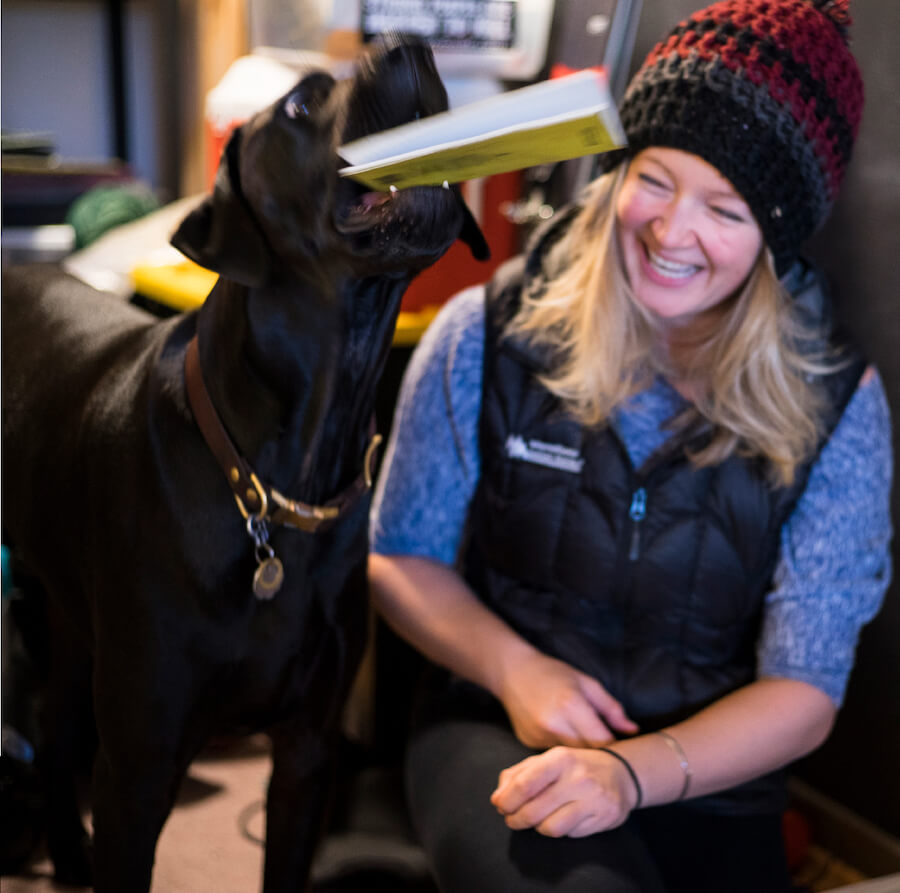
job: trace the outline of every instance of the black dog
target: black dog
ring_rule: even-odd
[[[485,242],[455,189],[424,187],[377,195],[339,177],[336,147],[347,140],[446,109],[446,95],[427,47],[397,41],[362,62],[354,79],[337,83],[324,72],[309,73],[289,95],[239,128],[225,150],[213,194],[184,220],[172,242],[221,277],[200,312],[160,322],[53,269],[14,270],[2,283],[3,523],[14,547],[64,612],[54,614],[51,676],[42,764],[53,800],[48,839],[58,878],[85,883],[89,854],[70,779],[74,722],[91,708],[85,696],[91,691],[99,745],[93,771],[94,883],[97,891],[148,891],[156,841],[189,763],[211,734],[225,729],[268,731],[274,764],[268,793],[264,890],[270,893],[303,889],[319,828],[341,711],[364,641],[367,491],[375,387],[389,348],[400,297],[413,275],[439,258],[459,235],[478,257],[487,255]]]

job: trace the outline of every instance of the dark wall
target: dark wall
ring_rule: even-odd
[[[900,421],[900,55],[896,43],[900,30],[900,4],[893,0],[856,0],[850,4],[854,22],[851,32],[853,50],[862,69],[866,87],[866,109],[851,168],[831,220],[810,246],[810,254],[827,271],[840,315],[882,372],[894,419]],[[900,833],[900,582],[893,584],[880,615],[864,630],[846,702],[831,738],[821,750],[796,768],[810,784],[899,837]],[[638,66],[654,43],[669,29],[703,4],[702,0],[644,0],[631,69]],[[900,520],[900,487],[893,488],[893,517]],[[894,561],[900,577],[900,548],[895,540]]]
[[[833,216],[814,243],[812,253],[830,277],[839,313],[879,368],[886,387],[896,430],[900,421],[900,149],[900,55],[897,51],[897,38],[900,33],[900,5],[894,0],[858,0],[851,4],[853,49],[862,69],[866,88],[866,105],[860,135],[848,176]],[[879,617],[864,630],[846,703],[830,742],[800,768],[807,781],[900,837],[900,635],[900,579],[895,579]],[[895,528],[900,522],[900,486],[894,486],[892,503]],[[900,577],[900,538],[894,537],[895,577]],[[900,446],[895,433],[895,453],[900,454]],[[900,465],[895,457],[895,480]]]

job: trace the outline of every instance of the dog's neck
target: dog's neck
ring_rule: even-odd
[[[376,386],[387,356],[400,299],[408,280],[379,277],[366,280],[345,279],[338,287],[339,293],[322,298],[322,284],[307,285],[292,278],[290,285],[269,284],[263,289],[250,289],[221,278],[200,311],[197,324],[201,366],[214,406],[239,449],[261,477],[293,498],[315,503],[327,500],[360,473],[374,405]]]

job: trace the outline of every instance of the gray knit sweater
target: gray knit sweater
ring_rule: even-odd
[[[890,417],[880,377],[870,373],[864,378],[816,462],[803,495],[782,531],[779,561],[766,603],[758,649],[758,675],[800,679],[821,688],[839,706],[844,696],[860,629],[878,610],[890,579],[890,494],[892,467]],[[452,565],[459,555],[468,509],[480,472],[478,433],[484,341],[484,289],[476,286],[448,302],[424,336],[407,369],[375,497],[371,529],[371,549],[382,554],[416,555]],[[663,425],[683,399],[661,378],[619,410],[612,421],[636,468],[669,436]]]

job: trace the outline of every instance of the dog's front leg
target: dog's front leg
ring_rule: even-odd
[[[298,893],[306,889],[315,848],[321,833],[332,782],[334,748],[329,746],[324,734],[307,730],[280,729],[271,733],[273,763],[267,798],[266,841],[263,893]]]
[[[202,730],[193,719],[195,708],[190,684],[192,667],[175,657],[182,649],[167,653],[165,660],[144,650],[133,640],[122,648],[123,637],[115,649],[108,646],[98,657],[95,672],[95,707],[99,745],[93,776],[94,864],[95,890],[99,893],[148,893],[158,836],[172,808],[181,781]],[[146,633],[147,624],[138,626]]]
[[[152,869],[158,837],[173,804],[175,790],[182,774],[173,761],[159,756],[140,765],[133,762],[123,766],[119,760],[111,761],[101,749],[96,760],[93,779],[94,823],[94,890],[98,893],[146,893],[150,890]]]

